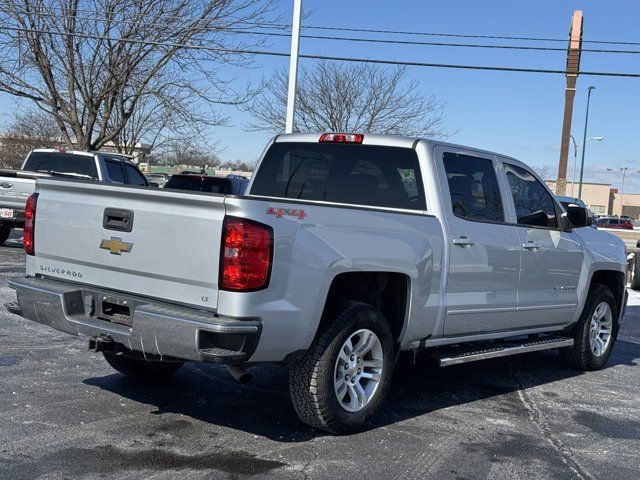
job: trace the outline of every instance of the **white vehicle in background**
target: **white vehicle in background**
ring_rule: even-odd
[[[25,220],[25,205],[28,197],[34,192],[37,178],[55,177],[115,184],[149,185],[146,179],[131,160],[131,156],[101,152],[90,152],[59,149],[34,149],[27,156],[20,170],[0,170],[0,245],[4,244],[10,235],[13,228],[23,228]]]
[[[19,301],[8,308],[24,317],[68,333],[88,335],[90,350],[102,352],[109,364],[124,374],[144,378],[170,376],[187,360],[229,365],[232,376],[247,381],[246,367],[267,361],[289,366],[290,395],[299,418],[315,428],[339,434],[359,429],[384,401],[399,351],[425,349],[443,366],[546,349],[559,349],[563,359],[579,370],[603,369],[613,348],[626,304],[626,256],[623,241],[607,233],[581,228],[589,223],[585,208],[570,204],[564,212],[547,187],[528,166],[512,158],[478,149],[417,138],[329,133],[280,135],[271,141],[244,196],[43,179],[29,198],[25,231],[26,276],[10,280]]]

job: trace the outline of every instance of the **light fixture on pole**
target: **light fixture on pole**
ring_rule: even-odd
[[[584,166],[585,155],[587,135],[588,122],[590,101],[591,94],[594,89],[595,91],[595,86],[588,86],[588,94],[586,110],[585,119],[585,123],[583,139],[582,150],[582,155],[580,173],[579,184],[578,197],[581,197],[583,180]]]
[[[573,135],[570,135],[570,138],[573,144],[574,148],[574,152],[573,171],[571,186],[571,196],[575,196],[575,179],[576,175],[577,157],[577,151],[584,146],[577,144],[575,139]],[[596,137],[591,137],[586,140],[586,142],[592,140],[599,141],[603,141],[605,137],[599,136],[594,136]]]

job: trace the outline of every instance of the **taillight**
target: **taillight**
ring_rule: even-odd
[[[273,232],[271,227],[245,219],[227,217],[224,222],[220,274],[220,288],[224,290],[241,291],[247,291],[258,290],[266,287],[269,281],[273,251]]]
[[[23,233],[23,243],[25,252],[29,255],[34,255],[35,249],[35,228],[36,210],[38,195],[38,193],[34,193],[28,197],[25,210],[25,221]]]
[[[324,143],[351,143],[360,144],[363,142],[364,136],[363,134],[343,133],[324,133],[319,137],[319,142]]]

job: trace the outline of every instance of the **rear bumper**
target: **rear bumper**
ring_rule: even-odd
[[[258,319],[235,319],[219,317],[214,314],[164,303],[146,298],[116,293],[50,279],[28,277],[11,279],[8,284],[16,290],[18,305],[9,309],[26,318],[70,334],[110,339],[134,351],[161,357],[166,356],[185,360],[214,362],[232,365],[246,362],[254,353],[263,327]],[[130,326],[112,322],[102,318],[100,298],[104,295],[112,297],[116,295],[130,305]],[[85,299],[88,295],[95,299],[94,313],[90,315],[85,314]]]

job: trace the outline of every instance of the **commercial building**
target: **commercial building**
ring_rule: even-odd
[[[612,188],[611,184],[599,183],[583,183],[581,198],[592,212],[597,215],[611,215],[614,208],[614,203],[615,195],[618,195],[617,190]],[[570,183],[567,184],[567,196],[578,197],[578,184],[573,185]],[[547,180],[546,182],[550,189],[555,192],[556,180]],[[631,194],[625,194],[625,211],[627,208],[627,198]],[[640,195],[635,195],[639,198],[638,203],[640,208]]]

